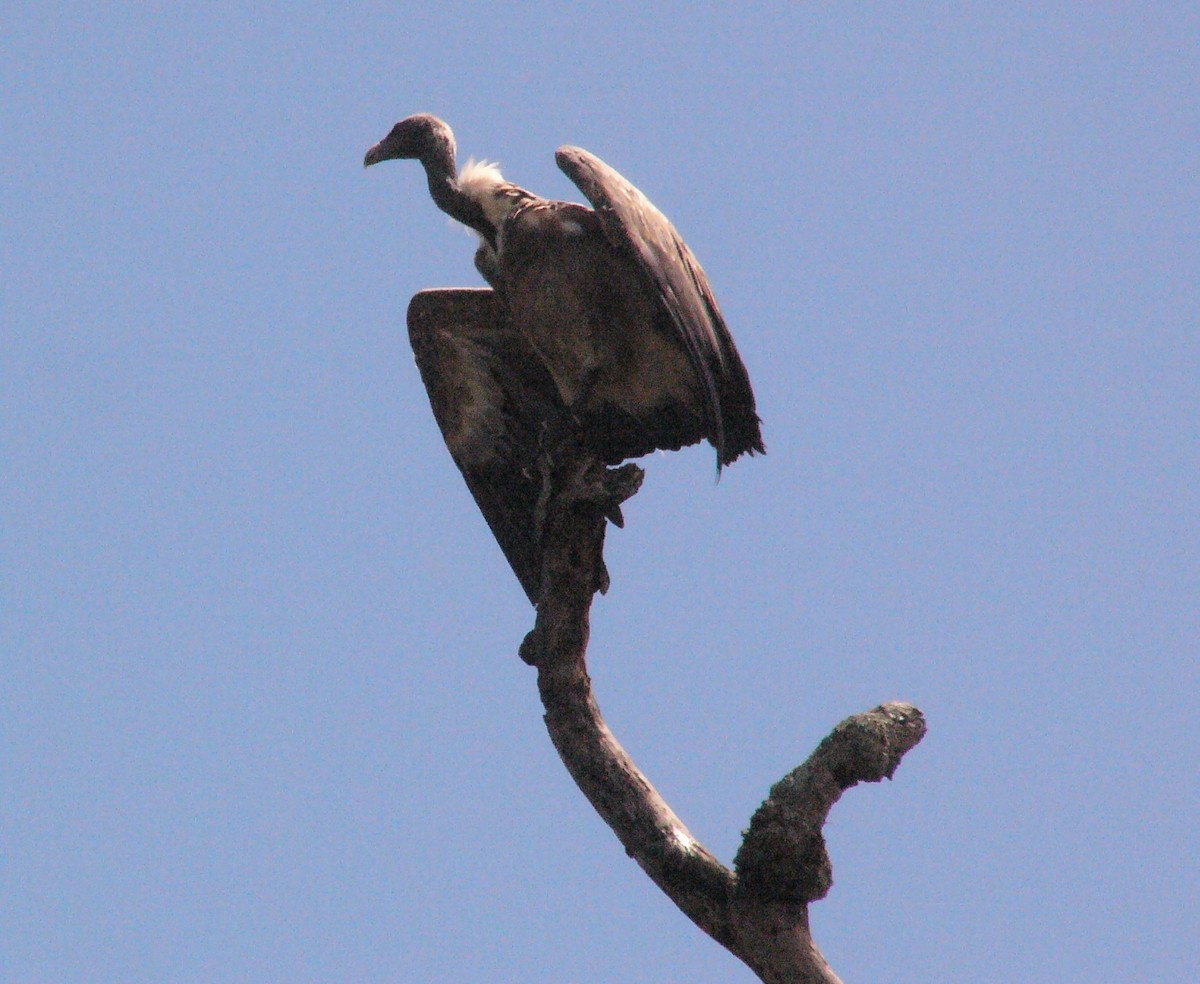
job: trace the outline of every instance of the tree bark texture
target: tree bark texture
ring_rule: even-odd
[[[643,473],[633,464],[606,470],[597,461],[560,461],[555,477],[557,493],[549,504],[543,533],[544,561],[542,592],[535,625],[521,646],[521,657],[536,668],[549,736],[575,782],[636,862],[693,922],[770,984],[832,984],[839,981],[810,935],[807,905],[825,896],[833,880],[822,831],[828,812],[844,791],[863,781],[875,782],[893,775],[903,755],[920,741],[926,729],[920,710],[905,703],[889,703],[843,720],[802,765],[778,781],[752,818],[731,871],[700,844],[633,762],[606,725],[594,697],[586,665],[590,607],[594,593],[608,586],[602,553],[606,516],[619,519],[619,504],[637,491]]]

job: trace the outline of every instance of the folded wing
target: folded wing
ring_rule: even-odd
[[[579,147],[561,147],[555,155],[558,165],[585,195],[599,217],[606,236],[615,247],[631,253],[661,301],[696,371],[720,465],[728,464],[744,452],[764,451],[752,389],[744,366],[726,326],[704,271],[671,222],[635,186],[598,158]]]
[[[538,467],[539,446],[546,428],[560,422],[564,412],[552,380],[523,337],[510,329],[494,291],[483,289],[422,290],[411,299],[407,316],[411,345],[436,420],[452,456],[487,523],[531,602],[536,604],[540,596],[542,559],[537,529],[537,512],[543,484]]]

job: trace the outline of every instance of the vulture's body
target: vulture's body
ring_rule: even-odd
[[[396,157],[421,160],[436,204],[480,235],[476,265],[495,293],[488,301],[462,299],[458,291],[421,292],[409,311],[410,335],[436,417],[456,462],[531,600],[536,603],[540,578],[536,505],[543,491],[537,459],[546,449],[547,434],[564,435],[610,465],[660,449],[676,449],[707,439],[717,449],[718,469],[743,454],[764,451],[750,383],[701,267],[669,221],[636,188],[597,158],[578,148],[561,147],[555,159],[594,207],[542,199],[504,180],[495,165],[469,165],[456,176],[454,138],[444,122],[423,114],[402,121],[366,155],[365,165]]]
[[[594,212],[577,205],[546,203],[524,206],[507,222],[497,269],[498,292],[504,297],[507,311],[550,374],[564,404],[576,418],[586,447],[611,464],[659,449],[677,449],[706,437],[704,395],[686,350],[673,339],[671,327],[630,259],[609,247]],[[645,326],[643,331],[624,330],[630,324]]]

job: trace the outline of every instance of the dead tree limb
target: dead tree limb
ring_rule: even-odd
[[[842,721],[804,763],[777,783],[752,819],[731,872],[700,844],[633,762],[606,725],[593,696],[585,659],[592,597],[607,584],[602,554],[606,516],[619,515],[619,504],[637,491],[643,473],[632,464],[611,471],[592,460],[563,462],[555,477],[560,492],[549,506],[543,532],[544,574],[536,624],[521,646],[521,657],[538,669],[538,685],[550,737],[572,777],[633,859],[693,922],[750,967],[761,980],[773,984],[832,984],[839,981],[810,936],[807,904],[825,896],[833,880],[821,830],[830,809],[844,791],[860,782],[891,778],[904,754],[921,740],[926,726],[917,707],[892,702]]]

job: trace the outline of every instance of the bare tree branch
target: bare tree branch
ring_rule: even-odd
[[[838,980],[809,934],[807,903],[824,897],[833,879],[821,829],[830,809],[844,791],[859,782],[891,777],[905,753],[919,742],[926,729],[920,711],[908,704],[890,703],[844,720],[802,765],[778,782],[754,815],[731,872],[700,844],[633,762],[606,725],[593,696],[585,662],[592,596],[608,584],[602,556],[606,516],[619,515],[619,504],[638,491],[643,473],[633,465],[608,470],[592,459],[560,461],[553,478],[560,492],[548,505],[543,533],[544,571],[536,624],[521,646],[521,657],[536,667],[548,733],[570,774],[629,854],[690,919],[770,984],[837,984]]]
[[[735,860],[739,892],[766,901],[810,902],[823,898],[832,883],[831,864],[826,853],[822,830],[830,809],[845,790],[863,781],[875,782],[892,777],[903,755],[923,738],[926,727],[918,709],[908,704],[893,702],[843,720],[806,761],[773,786],[768,798],[756,811]]]

